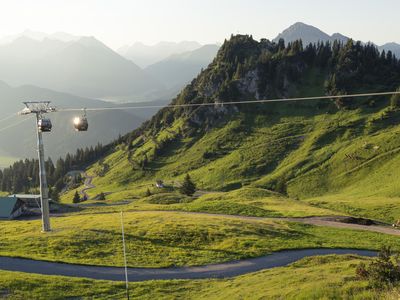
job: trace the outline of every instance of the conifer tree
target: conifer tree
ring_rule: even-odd
[[[81,200],[79,195],[77,191],[76,191],[73,198],[73,203],[79,203],[80,201]]]
[[[196,186],[191,179],[188,173],[185,177],[181,187],[180,190],[181,193],[188,196],[192,196],[195,192],[196,190]]]

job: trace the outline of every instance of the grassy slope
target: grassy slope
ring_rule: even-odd
[[[304,259],[286,267],[282,267],[250,274],[229,279],[217,280],[201,280],[151,281],[140,283],[130,283],[130,296],[137,299],[247,299],[250,294],[252,299],[373,299],[396,299],[399,295],[398,288],[387,291],[377,291],[369,287],[367,282],[355,279],[355,267],[359,262],[369,260],[352,256],[325,256]],[[124,284],[122,283],[53,276],[29,275],[22,273],[0,271],[0,296],[7,296],[13,299],[59,299],[80,297],[78,299],[124,299]]]
[[[301,224],[267,220],[239,220],[234,218],[217,216],[185,214],[174,212],[126,212],[125,221],[128,261],[129,266],[159,267],[191,265],[197,265],[227,261],[250,257],[257,257],[276,251],[287,249],[325,247],[336,247],[370,249],[378,249],[383,245],[392,245],[395,249],[399,248],[398,237],[375,233],[313,226]],[[97,214],[91,213],[52,218],[53,232],[43,235],[39,230],[41,220],[27,221],[0,221],[1,234],[2,238],[0,251],[0,255],[26,257],[37,259],[77,263],[122,266],[120,227],[120,216],[116,213]]]
[[[338,212],[327,209],[316,207],[303,202],[290,199],[279,194],[258,188],[247,187],[229,192],[211,192],[200,195],[197,197],[188,197],[181,194],[177,191],[170,191],[163,189],[150,188],[151,196],[136,199],[118,203],[110,200],[104,201],[89,201],[79,204],[84,210],[78,213],[118,212],[122,210],[127,211],[178,211],[201,212],[220,214],[266,217],[300,217],[334,215]]]
[[[290,197],[305,200],[312,204],[344,213],[370,217],[388,222],[392,222],[400,216],[398,172],[400,163],[400,127],[397,123],[400,113],[383,110],[376,112],[369,109],[353,111],[344,111],[333,114],[300,115],[301,107],[286,108],[286,117],[278,115],[240,115],[225,126],[212,130],[197,140],[187,138],[171,144],[162,155],[148,165],[145,171],[133,170],[127,158],[128,154],[121,145],[117,151],[104,160],[111,168],[103,177],[96,177],[93,182],[97,187],[88,193],[93,196],[101,192],[114,192],[106,198],[111,200],[133,199],[143,197],[146,189],[152,187],[156,179],[162,179],[169,183],[179,183],[186,172],[190,173],[199,188],[210,190],[227,190],[249,185],[259,187],[276,189],[278,181],[283,182]],[[140,156],[144,152],[150,153],[159,137],[155,137],[134,151],[134,156]],[[63,201],[69,202],[72,197],[72,192],[63,196]],[[160,132],[160,136],[171,134],[171,128]],[[95,164],[88,172],[94,174],[99,166]],[[213,157],[203,158],[206,152],[213,152]]]

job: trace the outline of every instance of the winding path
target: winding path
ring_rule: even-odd
[[[296,222],[312,225],[318,226],[322,226],[347,229],[360,230],[380,233],[398,236],[400,236],[400,229],[394,228],[390,226],[383,223],[372,225],[366,225],[356,224],[344,222],[345,219],[350,217],[342,216],[331,216],[309,217],[261,217],[245,216],[237,215],[219,214],[200,212],[192,212],[172,210],[171,211],[153,210],[148,210],[140,211],[134,210],[136,211],[127,211],[130,213],[155,212],[170,212],[182,214],[193,215],[202,215],[236,219],[249,221],[250,220],[260,221],[264,220]]]
[[[129,268],[128,272],[130,281],[134,282],[138,281],[155,280],[188,279],[223,278],[236,276],[276,267],[285,266],[306,257],[318,255],[339,254],[352,254],[364,256],[374,256],[378,253],[374,251],[349,249],[302,249],[300,250],[290,250],[273,253],[267,256],[224,263],[201,266],[172,268]],[[6,257],[0,257],[0,270],[15,271],[48,275],[55,275],[117,281],[124,281],[124,268],[112,267],[81,265],[60,263],[27,259]],[[164,211],[165,213],[169,212],[192,215],[202,215],[251,221],[275,220],[282,221],[296,222],[318,226],[324,226],[368,231],[400,236],[400,230],[391,227],[384,224],[378,223],[371,225],[364,225],[348,223],[345,222],[348,217],[342,216],[309,217],[301,218],[269,218],[195,212],[175,211]],[[150,212],[152,211],[128,211],[131,213],[137,213]]]
[[[378,253],[373,251],[349,249],[303,249],[301,250],[291,250],[278,252],[262,257],[242,260],[224,263],[201,266],[172,268],[128,268],[128,277],[130,282],[134,282],[150,280],[194,279],[219,278],[233,277],[262,270],[285,266],[306,257],[318,255],[326,255],[335,254],[340,255],[349,254],[373,257]],[[17,258],[4,257],[0,257],[0,269],[4,270],[49,275],[67,276],[116,281],[124,281],[124,268],[112,267],[90,266],[58,263]]]
[[[86,172],[82,172],[83,176],[84,174],[85,179],[84,183],[85,187],[80,192],[81,196],[87,200],[89,200],[89,194],[88,196],[87,191],[96,187],[96,186],[92,184],[93,176],[89,176]]]

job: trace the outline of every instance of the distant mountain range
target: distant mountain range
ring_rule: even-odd
[[[281,38],[285,40],[285,42],[290,42],[301,39],[304,45],[321,42],[332,41],[337,40],[342,42],[346,42],[350,37],[344,35],[339,33],[335,33],[331,35],[328,34],[313,26],[305,24],[306,23],[297,22],[285,30],[276,37],[273,41],[277,42]],[[379,50],[392,51],[396,56],[400,58],[400,44],[394,43],[388,43],[378,47]]]
[[[150,65],[158,62],[174,54],[180,54],[186,52],[195,50],[203,46],[197,42],[189,41],[183,41],[178,43],[172,42],[160,42],[156,44],[151,46],[143,44],[144,43],[137,42],[130,46],[123,46],[116,51],[121,55],[130,60],[142,68],[144,68]]]
[[[24,108],[22,101],[49,100],[58,108],[81,108],[118,107],[110,103],[81,97],[32,86],[11,87],[0,81],[0,100],[1,106],[0,119],[0,157],[36,157],[36,146],[35,123],[34,118],[21,123],[27,116],[17,116],[5,121],[1,121],[8,116]],[[75,152],[77,148],[109,142],[117,138],[119,134],[124,134],[136,128],[155,113],[158,109],[151,109],[92,111],[88,111],[89,127],[88,133],[78,133],[73,130],[72,121],[74,116],[81,115],[81,111],[48,114],[53,123],[53,133],[45,134],[46,156],[50,156],[54,159],[69,153]],[[150,105],[163,105],[167,103],[157,102]],[[143,105],[145,104],[125,104],[124,106]]]
[[[212,61],[218,52],[219,46],[214,44],[203,46],[195,50],[178,54],[174,54],[157,63],[151,65],[144,69],[145,71],[164,84],[167,88],[179,91],[188,83],[200,73],[202,68],[206,68]]]
[[[49,39],[61,41],[65,42],[69,42],[78,40],[82,37],[81,36],[77,36],[62,32],[56,32],[52,34],[48,34],[41,32],[33,31],[29,30],[25,30],[24,32],[17,34],[6,36],[2,38],[0,38],[0,45],[12,43],[12,42],[21,37],[27,37],[31,39],[39,41],[43,41],[45,39]]]
[[[13,86],[29,84],[63,92],[75,94],[83,97],[109,99],[145,99],[161,93],[165,89],[162,84],[150,76],[131,61],[121,56],[93,37],[81,37],[76,40],[66,42],[45,37],[42,41],[25,36],[20,36],[11,42],[0,46],[0,79]]]
[[[184,42],[178,43],[162,42],[150,47],[139,43],[119,49],[117,53],[93,37],[83,37],[62,33],[47,34],[29,31],[0,39],[0,80],[7,83],[0,82],[0,119],[21,109],[21,101],[38,99],[51,100],[59,107],[100,107],[117,105],[94,99],[100,99],[124,102],[147,102],[157,100],[156,105],[164,105],[177,95],[179,91],[213,61],[220,46],[215,44],[203,45],[196,42]],[[133,111],[113,111],[90,113],[90,134],[80,135],[73,131],[70,122],[73,114],[56,114],[52,116],[54,123],[54,134],[47,135],[48,155],[55,157],[74,151],[79,147],[110,141],[118,136],[135,128],[156,112],[157,108]],[[15,124],[19,120],[13,119],[5,123],[0,123],[0,140],[5,142],[0,143],[0,156],[27,157],[36,155],[34,150],[35,138],[32,124],[26,122],[1,132],[2,128]],[[349,37],[339,33],[330,35],[312,26],[302,23],[296,23],[277,36],[274,41],[282,38],[287,42],[302,39],[304,44],[335,40],[346,41]],[[379,50],[391,51],[400,58],[400,45],[395,42],[379,46]]]

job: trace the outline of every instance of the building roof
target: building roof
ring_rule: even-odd
[[[10,217],[13,212],[15,206],[18,200],[18,198],[16,197],[0,197],[0,218],[10,218]]]

